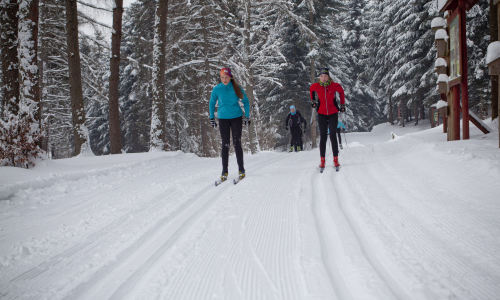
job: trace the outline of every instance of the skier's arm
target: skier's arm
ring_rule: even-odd
[[[315,95],[316,93],[317,92],[313,91],[313,85],[311,85],[310,89],[311,105],[314,109],[315,108],[319,106],[319,103],[316,103]]]
[[[250,109],[249,100],[244,90],[240,85],[239,88],[241,89],[243,96],[242,103],[243,101],[245,113],[245,117],[248,118],[250,117],[249,112],[250,114]]]
[[[289,123],[289,120],[291,116],[291,114],[289,113],[286,118],[285,125],[287,127]]]
[[[340,101],[341,105],[345,105],[345,94],[343,89],[341,85],[340,84],[338,85],[339,87]]]
[[[215,118],[214,114],[215,110],[215,106],[217,101],[217,96],[213,89],[212,91],[209,103],[209,107],[210,119],[214,119]]]

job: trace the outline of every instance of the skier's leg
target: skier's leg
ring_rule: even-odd
[[[341,128],[339,127],[338,126],[337,131],[338,143],[341,144],[342,144],[341,137]]]
[[[241,144],[242,130],[243,122],[242,117],[240,117],[231,120],[231,128],[233,139],[233,143],[237,160],[239,171],[244,173],[245,172],[244,165],[243,152]]]
[[[297,147],[300,146],[299,141],[300,128],[298,127],[292,127],[293,137],[293,145],[295,150],[297,151]]]
[[[324,115],[320,114],[318,114],[318,124],[320,132],[320,157],[325,157],[326,149],[326,144],[328,137],[328,117]]]
[[[328,124],[330,132],[330,138],[332,146],[334,157],[339,155],[337,154],[339,153],[337,140],[336,133],[338,121],[338,113],[335,114],[331,115],[329,115],[329,121],[328,119],[329,124]]]
[[[229,120],[225,119],[219,119],[219,126],[222,142],[221,152],[222,164],[223,168],[222,173],[228,173],[228,159],[229,155],[230,137],[231,122]]]

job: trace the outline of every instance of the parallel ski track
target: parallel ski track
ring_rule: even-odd
[[[326,202],[330,197],[327,196],[325,188],[322,182],[322,176],[327,175],[327,169],[321,174],[316,170],[311,173],[312,199],[311,204],[311,209],[319,239],[322,263],[327,274],[331,285],[336,294],[336,299],[354,299],[352,294],[340,270],[338,259],[340,259],[342,248],[338,234],[336,231],[334,222],[330,219],[326,209]]]
[[[298,229],[291,225],[296,217],[296,202],[277,187],[283,187],[293,179],[297,181],[301,178],[294,175],[286,176],[265,175],[267,167],[259,167],[259,178],[248,176],[241,185],[233,186],[221,201],[213,209],[210,217],[200,221],[198,232],[187,242],[192,246],[179,248],[197,249],[193,252],[182,256],[182,267],[177,272],[171,271],[176,267],[167,267],[168,260],[164,260],[153,277],[164,279],[156,283],[149,283],[154,288],[158,286],[161,292],[153,291],[151,295],[159,294],[166,299],[206,299],[218,292],[227,296],[231,299],[302,299],[299,289],[302,285],[301,273],[295,274],[300,266],[297,259],[292,255],[297,248],[295,234]],[[266,197],[260,198],[252,197],[247,185],[251,185],[267,192]],[[142,297],[147,300],[148,286],[142,286]],[[273,165],[288,158],[284,155],[274,160]],[[248,194],[242,197],[242,192]]]
[[[88,236],[84,242],[79,243],[60,253],[52,257],[45,262],[21,274],[10,280],[10,284],[9,291],[5,294],[6,299],[15,299],[19,298],[28,299],[38,299],[42,298],[53,299],[54,295],[51,293],[56,293],[65,288],[61,281],[67,281],[75,280],[75,273],[86,271],[82,269],[83,265],[92,260],[93,255],[102,251],[106,251],[110,245],[115,245],[120,242],[122,235],[128,234],[130,230],[137,226],[144,226],[149,218],[159,211],[164,210],[165,199],[181,196],[181,192],[175,188],[168,188],[153,198],[146,202],[141,201],[139,207],[120,216],[98,231]],[[120,192],[131,192],[138,188],[137,184],[131,184],[128,182],[123,184],[121,183],[112,190],[121,189]],[[172,212],[168,212],[167,219],[175,215],[178,211],[183,209],[187,203],[193,202],[193,197],[185,203]],[[78,201],[75,207],[68,206],[66,209],[81,209],[84,204]],[[146,165],[146,170],[142,173],[133,173],[137,176],[142,176],[146,173],[151,173]],[[94,196],[105,199],[98,201],[105,201],[106,196],[102,195]],[[161,168],[161,164],[157,164],[155,169]],[[161,181],[163,177],[157,177],[155,180]],[[54,282],[58,282],[58,286],[52,286]],[[183,169],[187,168],[184,164]],[[91,196],[87,201],[94,197]],[[194,163],[191,167],[195,167]],[[208,186],[205,190],[209,190]]]
[[[355,160],[350,155],[353,165],[343,183],[335,185],[336,189],[341,189],[342,185],[349,186],[350,199],[362,199],[355,209],[366,215],[365,219],[375,219],[377,230],[384,230],[391,239],[397,239],[401,251],[395,259],[384,254],[367,251],[369,244],[367,236],[360,228],[365,226],[356,224],[349,204],[341,202],[341,207],[353,225],[353,229],[364,247],[369,259],[377,270],[383,271],[382,275],[391,287],[398,286],[389,275],[389,272],[396,276],[397,280],[404,290],[413,290],[413,297],[426,298],[460,297],[479,299],[495,299],[500,293],[498,284],[499,274],[491,274],[487,268],[482,268],[461,253],[445,240],[442,240],[445,235],[459,237],[462,231],[460,219],[451,220],[437,230],[416,217],[435,215],[437,221],[444,215],[461,216],[478,224],[485,222],[472,212],[460,211],[461,206],[444,206],[431,200],[437,197],[435,189],[432,194],[425,186],[434,180],[429,177],[429,170],[399,155],[391,156],[386,153],[383,156],[376,151],[370,153],[375,163],[363,164],[363,168],[355,166]],[[469,240],[460,241],[469,249],[478,249],[498,262],[498,253],[473,237]],[[455,195],[441,194],[442,199],[450,198],[458,202],[465,202],[467,193],[460,194],[461,187],[457,188],[450,187],[446,192]],[[411,169],[411,180],[407,180],[398,171]],[[423,273],[419,278],[411,278],[407,274]],[[384,262],[389,265],[387,271],[380,265]],[[415,289],[415,285],[425,285],[425,292],[421,287]],[[442,231],[441,236],[435,236],[438,231]],[[395,291],[399,299],[403,296]],[[436,167],[440,162],[434,162]],[[386,243],[395,241],[385,240]],[[412,208],[407,211],[406,206]],[[370,184],[364,185],[368,180]],[[413,269],[409,272],[406,268]],[[360,203],[365,207],[359,207]]]
[[[80,285],[69,294],[68,299],[80,298],[109,299],[122,299],[128,295],[140,281],[144,281],[152,271],[156,269],[156,265],[179,240],[186,235],[205,213],[224,195],[234,187],[233,185],[223,185],[217,188],[210,184],[194,195],[175,211],[167,216],[151,229],[117,258],[115,262],[100,270],[97,274],[93,275],[91,280]],[[247,169],[247,173],[252,174],[252,170],[256,169],[260,165],[277,159],[273,157]]]

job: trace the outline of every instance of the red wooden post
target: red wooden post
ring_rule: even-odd
[[[469,110],[468,87],[468,79],[467,72],[468,74],[467,59],[467,53],[466,30],[466,13],[465,0],[459,0],[460,28],[460,36],[461,44],[460,42],[461,51],[460,55],[462,74],[461,88],[462,94],[462,123],[463,138],[464,140],[469,139]]]
[[[447,116],[447,114],[443,114],[443,133],[447,133],[448,129]],[[447,99],[447,95],[443,94],[439,95],[441,96],[441,100],[442,100],[446,102],[448,102]]]
[[[453,88],[452,111],[453,109],[452,115],[452,119],[453,125],[452,132],[450,138],[450,140],[460,140],[460,85],[456,85],[451,88]]]

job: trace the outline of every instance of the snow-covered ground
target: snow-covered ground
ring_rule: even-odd
[[[245,156],[247,178],[237,185],[227,182],[218,187],[213,186],[221,170],[220,159],[208,159],[178,152],[132,154],[98,157],[80,157],[39,163],[34,169],[0,168],[0,299],[500,299],[500,150],[498,146],[498,132],[484,136],[471,124],[471,140],[447,142],[441,126],[430,130],[427,124],[403,128],[382,123],[370,133],[349,133],[340,155],[341,171],[334,172],[331,150],[327,149],[327,168],[323,174],[318,172],[319,149],[297,153],[264,152]],[[235,178],[237,169],[235,158],[230,158],[230,177]]]

